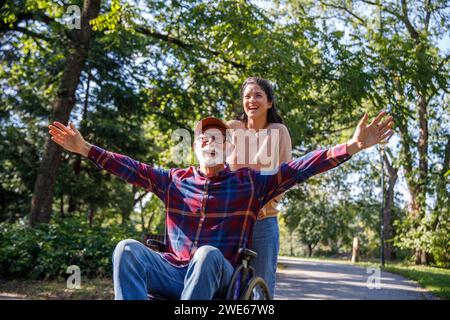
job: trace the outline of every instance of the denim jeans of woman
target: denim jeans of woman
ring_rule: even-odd
[[[257,220],[253,234],[252,246],[252,250],[257,252],[257,258],[250,263],[256,270],[256,275],[264,279],[268,286],[270,295],[273,299],[275,290],[276,274],[277,262],[279,247],[279,230],[277,217],[271,217],[260,220]]]

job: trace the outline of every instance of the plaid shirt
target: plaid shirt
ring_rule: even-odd
[[[232,172],[227,164],[217,177],[207,177],[194,166],[184,169],[174,169],[166,170],[153,167],[116,153],[109,152],[93,145],[87,157],[98,166],[128,182],[152,192],[164,202],[166,210],[166,252],[160,254],[171,264],[178,267],[187,266],[196,249],[204,245],[210,245],[218,248],[232,265],[237,265],[239,256],[238,251],[240,247],[248,247],[252,238],[253,227],[260,209],[273,198],[312,176],[336,167],[351,157],[347,152],[346,145],[342,144],[326,150],[313,151],[304,156],[282,164],[274,174],[261,173],[246,167]]]

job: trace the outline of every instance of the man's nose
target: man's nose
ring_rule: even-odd
[[[215,138],[213,137],[209,137],[209,138],[204,140],[203,143],[203,145],[212,144],[210,143],[215,142]]]

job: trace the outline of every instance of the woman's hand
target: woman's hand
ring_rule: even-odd
[[[55,121],[53,125],[49,125],[49,132],[53,141],[65,149],[71,152],[78,153],[86,157],[87,157],[90,149],[92,145],[86,142],[80,133],[75,127],[71,121],[70,127],[66,126],[59,122]]]
[[[378,114],[378,115],[371,123],[367,125],[368,116],[366,112],[363,117],[360,121],[353,136],[347,143],[347,150],[350,154],[354,154],[358,152],[373,146],[379,143],[384,143],[394,134],[393,130],[391,130],[394,124],[393,117],[388,115],[387,119],[380,123],[381,119],[387,114],[384,110]]]

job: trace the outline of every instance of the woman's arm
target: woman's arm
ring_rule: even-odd
[[[280,155],[279,160],[280,158],[280,164],[284,162],[287,162],[292,160],[292,143],[290,135],[288,129],[283,124],[283,126],[280,137]]]

